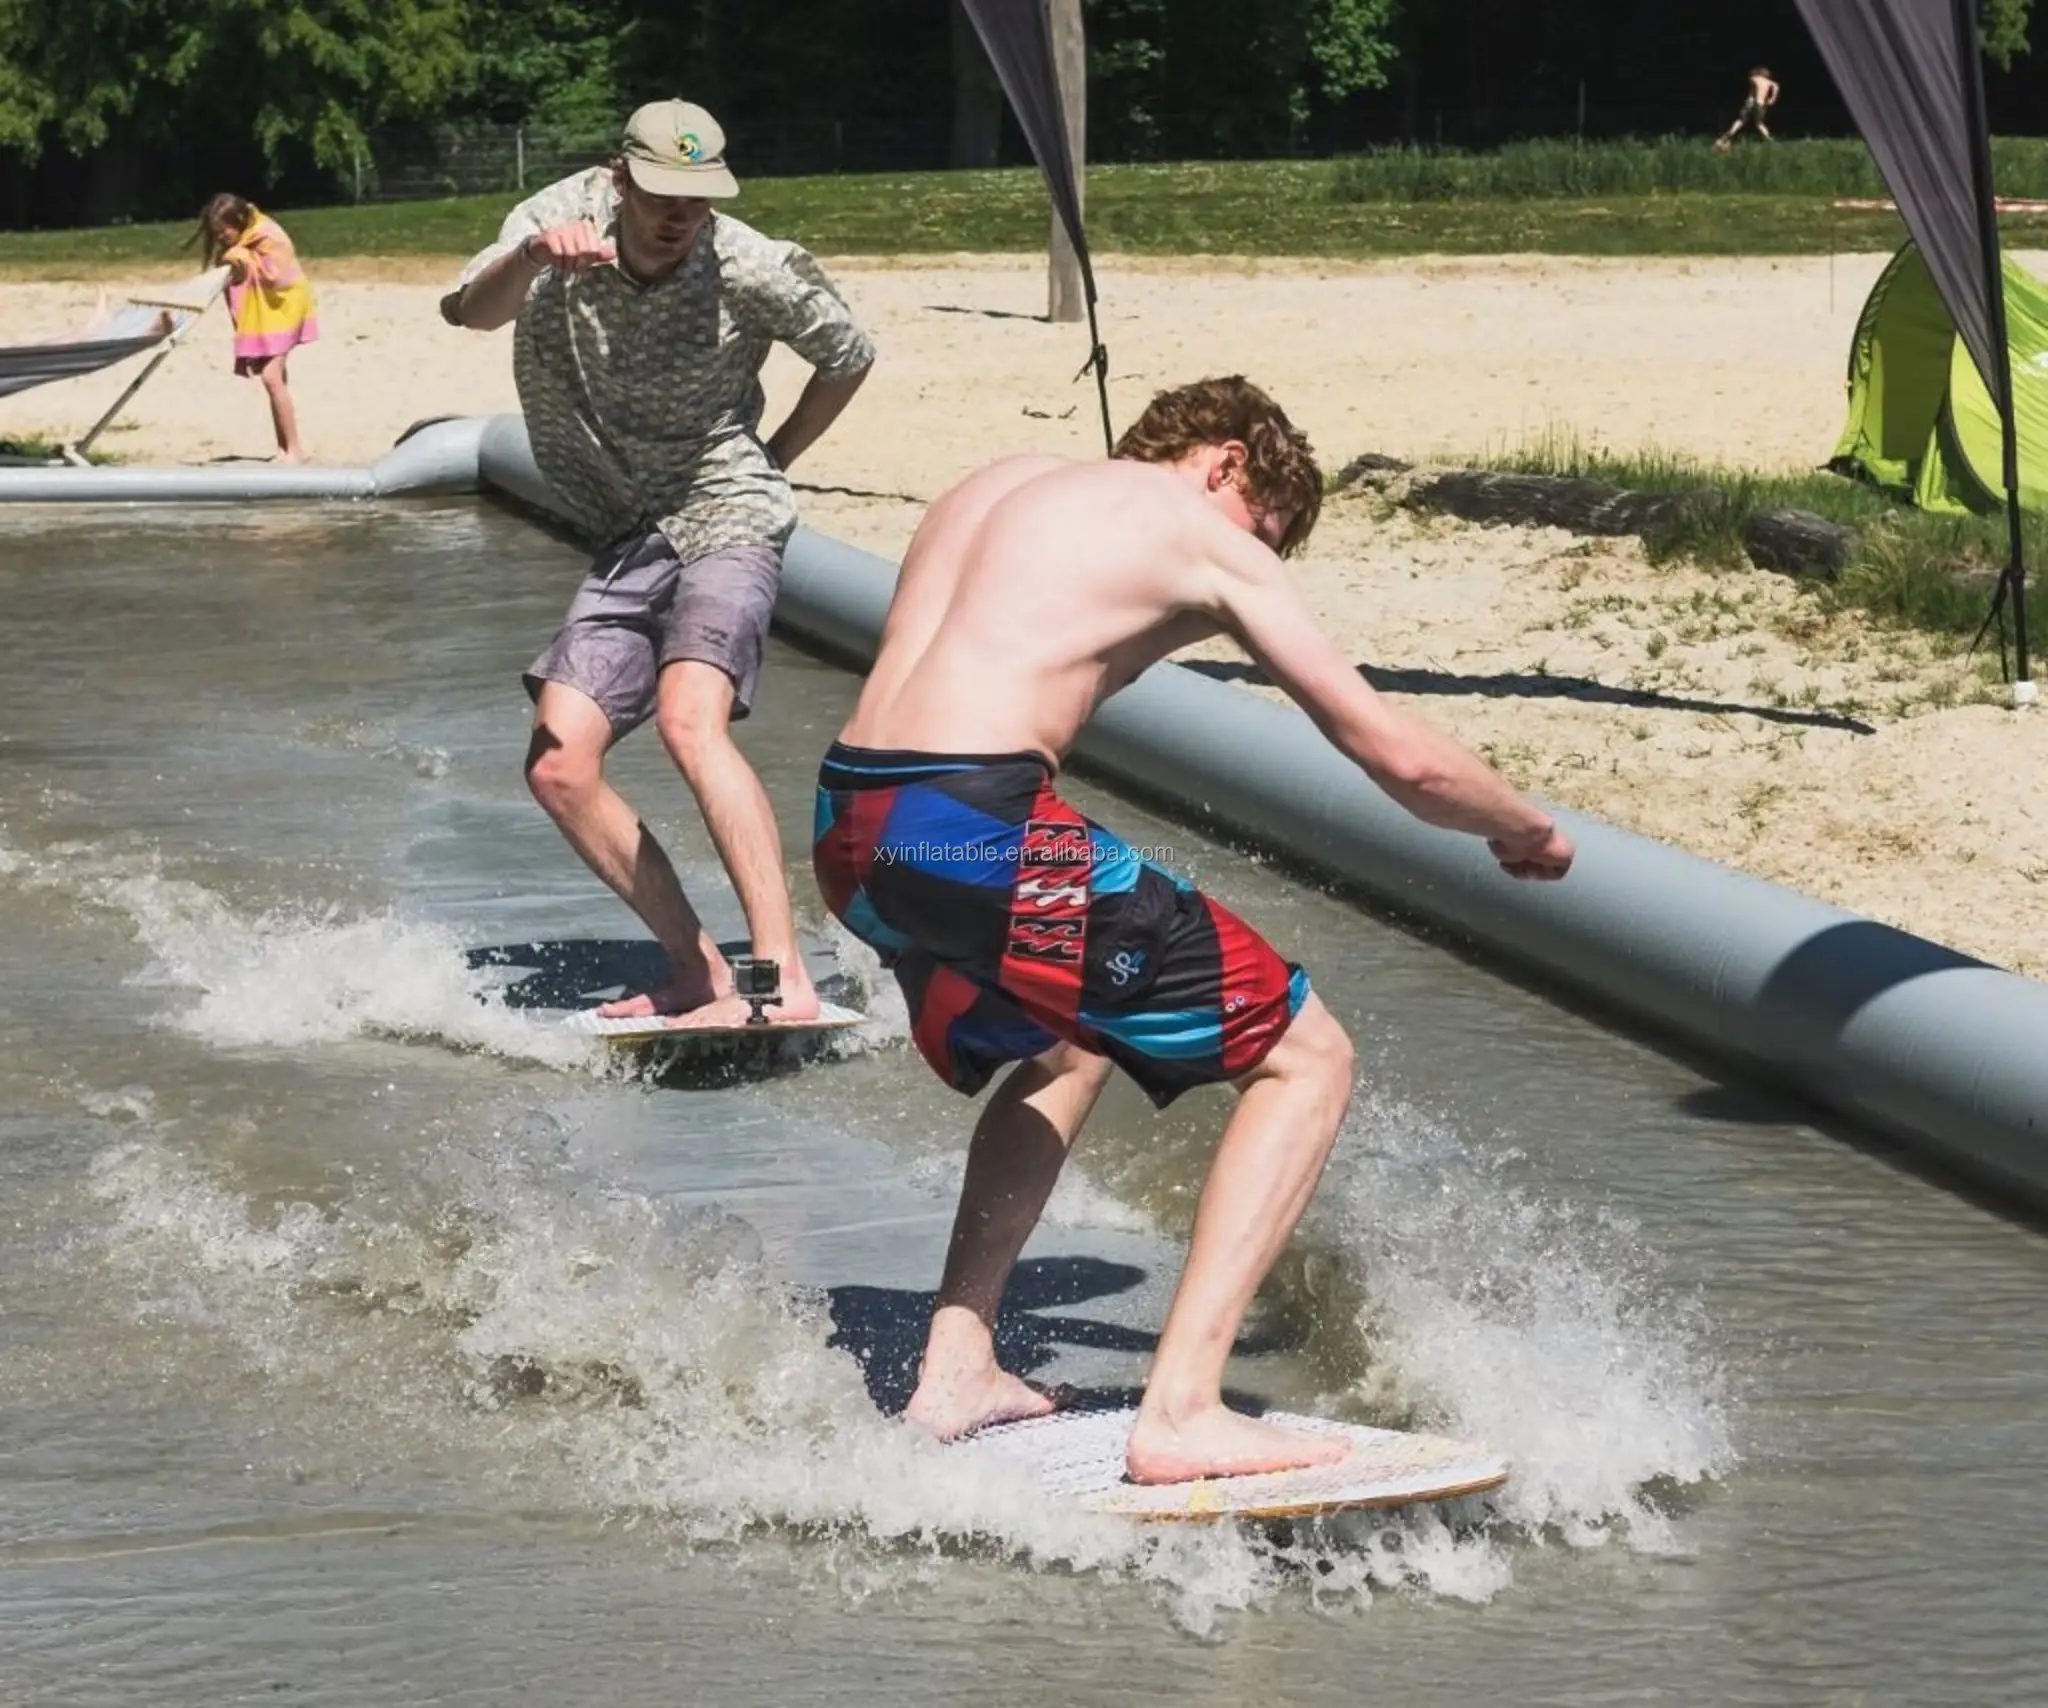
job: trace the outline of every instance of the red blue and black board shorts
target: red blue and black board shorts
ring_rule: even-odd
[[[1194,1086],[1233,1080],[1262,1063],[1309,995],[1309,979],[1239,918],[1062,801],[1052,788],[1053,766],[1038,752],[982,755],[879,750],[834,743],[819,771],[813,850],[816,879],[831,912],[890,968],[904,992],[916,1046],[942,1080],[968,1096],[979,1093],[1003,1064],[1036,1057],[1061,1040],[1112,1060],[1161,1108]]]

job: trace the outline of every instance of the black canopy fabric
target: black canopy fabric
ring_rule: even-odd
[[[1087,302],[1095,302],[1095,291],[1083,224],[1077,169],[1069,143],[1067,126],[1056,74],[1049,23],[1044,0],[959,0],[979,35],[1034,156],[1046,178],[1055,209],[1079,259]]]
[[[1054,208],[1072,245],[1080,270],[1091,333],[1091,352],[1082,372],[1096,372],[1106,442],[1111,436],[1106,384],[1107,356],[1096,328],[1096,292],[1083,221],[1078,170],[1072,150],[1057,75],[1045,0],[958,0],[975,28],[1048,185]]]
[[[1988,268],[1983,221],[1990,216],[1988,184],[1978,182],[1978,155],[1983,122],[1975,94],[1979,75],[1972,0],[1796,0],[1801,13],[1937,284],[1938,289],[1995,402],[2004,408],[2007,390],[2003,343],[1992,336],[2000,286],[1995,259]]]
[[[1976,0],[1795,0],[1840,92],[1888,187],[2002,419],[2011,557],[1986,624],[2001,614],[2008,590],[2015,606],[2018,679],[2029,680],[2016,433]]]

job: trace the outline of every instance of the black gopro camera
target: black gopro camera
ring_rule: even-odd
[[[731,959],[735,993],[750,1005],[749,1025],[766,1025],[765,1007],[777,1001],[780,995],[779,966],[776,960],[749,956],[736,956]]]

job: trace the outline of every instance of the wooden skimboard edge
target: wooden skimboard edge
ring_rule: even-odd
[[[1430,1434],[1387,1430],[1280,1412],[1267,1413],[1273,1423],[1351,1438],[1359,1462],[1353,1470],[1343,1465],[1147,1486],[1128,1483],[1122,1471],[1123,1446],[1135,1409],[1085,1407],[981,1430],[962,1441],[1038,1477],[1048,1498],[1094,1513],[1142,1522],[1212,1522],[1223,1519],[1263,1521],[1319,1517],[1347,1511],[1415,1506],[1481,1495],[1504,1485],[1512,1473],[1506,1460],[1483,1446]]]
[[[593,1009],[568,1014],[561,1023],[569,1030],[616,1045],[724,1043],[794,1037],[841,1030],[865,1023],[869,1016],[828,1001],[823,1003],[818,1018],[800,1021],[768,1021],[760,1025],[744,1024],[711,1028],[672,1027],[662,1023],[662,1017],[599,1017]]]
[[[1392,1509],[1438,1503],[1483,1494],[1504,1486],[1512,1472],[1505,1466],[1496,1473],[1471,1483],[1436,1487],[1424,1492],[1407,1492],[1284,1505],[1233,1506],[1225,1504],[1201,1510],[1161,1510],[1125,1511],[1092,1502],[1083,1502],[1086,1509],[1104,1516],[1121,1517],[1144,1523],[1212,1523],[1223,1520],[1275,1521],[1329,1516],[1345,1512]],[[1206,1486],[1225,1487],[1230,1479],[1209,1479]],[[1203,1484],[1162,1486],[1200,1488]]]

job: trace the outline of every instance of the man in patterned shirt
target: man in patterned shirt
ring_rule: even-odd
[[[515,378],[537,465],[599,550],[553,641],[523,676],[536,714],[525,770],[531,791],[588,865],[643,919],[674,963],[668,983],[601,1007],[602,1015],[672,1014],[677,1025],[723,1025],[747,1018],[728,964],[689,903],[664,849],[602,775],[609,747],[649,716],[694,794],[746,915],[753,954],[779,963],[782,998],[770,1018],[813,1018],[821,1006],[798,949],[778,830],[764,789],[731,737],[730,722],[749,714],[795,506],[785,471],[838,417],[871,367],[875,349],[822,269],[800,245],[767,237],[712,205],[738,194],[717,122],[698,105],[666,100],[635,111],[616,160],[548,186],[509,213],[496,242],[472,259],[441,306],[449,323],[487,331],[515,320]],[[815,370],[786,420],[763,441],[761,369],[779,340]]]

